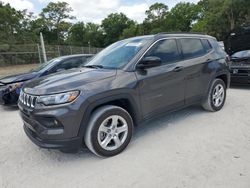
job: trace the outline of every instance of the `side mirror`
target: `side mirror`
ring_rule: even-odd
[[[162,62],[160,58],[154,56],[151,56],[144,58],[137,64],[137,68],[140,69],[145,69],[154,67],[159,66],[163,63]]]

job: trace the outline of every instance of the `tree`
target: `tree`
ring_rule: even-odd
[[[200,6],[197,5],[192,3],[177,3],[176,6],[171,9],[167,22],[171,22],[171,29],[175,31],[183,31],[187,32],[191,30],[192,26],[193,23],[198,20],[201,10]]]
[[[102,21],[102,25],[101,25],[104,31],[105,35],[105,46],[117,41],[118,40],[119,40],[122,35],[123,31],[127,28],[136,23],[133,22],[135,21],[130,20],[125,14],[121,13],[113,13],[109,15]]]
[[[248,0],[201,0],[198,4],[202,9],[201,17],[198,22],[194,25],[192,30],[194,31],[198,31],[207,32],[207,33],[216,37],[221,40],[225,40],[225,39],[230,32],[231,31],[239,27],[247,21],[249,17],[250,13],[250,1]]]
[[[91,46],[98,47],[104,47],[104,36],[102,28],[97,24],[93,23],[87,23],[85,27],[85,33],[84,35],[85,39],[89,45],[90,44]]]
[[[75,18],[69,14],[73,11],[71,7],[69,7],[68,3],[64,2],[60,2],[54,3],[55,2],[51,2],[46,6],[48,7],[43,8],[41,13],[40,16],[42,20],[41,23],[43,22],[43,30],[46,26],[46,31],[48,32],[54,33],[56,33],[57,43],[59,44],[64,42],[65,36],[67,33],[67,32],[71,25],[72,24],[67,21]],[[45,37],[46,39],[46,34]]]
[[[78,46],[83,46],[85,45],[84,40],[84,38],[85,26],[83,22],[78,22],[80,23],[77,23],[73,25],[72,26],[69,30],[68,34],[67,43]]]
[[[4,5],[3,2],[0,1],[0,31],[1,29],[0,36],[0,43],[6,43],[10,44],[18,42],[16,37],[18,33],[21,29],[21,25],[20,23],[23,18],[21,11],[18,11],[13,8],[8,4]]]
[[[101,28],[98,24],[90,23],[85,24],[82,22],[80,22],[75,24],[70,28],[69,33],[69,35],[67,39],[67,43],[72,45],[83,46],[87,46],[90,44],[91,46],[98,47],[103,47],[104,38],[102,29]]]
[[[131,24],[128,28],[124,29],[121,37],[119,38],[123,39],[132,37],[140,35],[143,35],[143,25],[141,24],[133,23],[135,24]]]
[[[152,5],[149,8],[149,10],[146,10],[145,14],[147,15],[146,19],[148,22],[152,22],[161,20],[165,19],[168,13],[168,6],[162,3],[156,3]]]
[[[169,12],[168,10],[168,6],[162,3],[156,3],[152,5],[149,8],[145,13],[147,17],[145,19],[143,23],[144,33],[148,34],[152,33],[156,33],[163,32],[165,29],[165,25],[167,17]]]

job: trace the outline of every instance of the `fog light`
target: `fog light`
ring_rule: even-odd
[[[48,128],[55,128],[62,127],[62,123],[61,125],[60,121],[56,120],[55,118],[45,117],[38,117],[37,120],[40,124]]]

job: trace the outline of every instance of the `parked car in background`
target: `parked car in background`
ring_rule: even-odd
[[[250,49],[248,50],[240,51],[233,54],[232,54],[230,58],[231,60],[230,70],[231,74],[231,83],[234,84],[250,84]]]
[[[230,61],[231,59],[230,66],[231,80],[231,84],[250,84],[250,26],[245,26],[234,31],[230,34],[226,42],[227,43],[226,48],[227,53],[230,55]]]
[[[41,64],[37,67],[26,73],[15,75],[8,76],[0,79],[0,103],[3,104],[8,105],[12,105],[17,103],[20,92],[21,89],[24,83],[24,82],[44,76],[58,72],[70,69],[79,67],[85,64],[93,55],[89,54],[80,54],[76,55],[64,56],[53,59],[47,62],[48,63]]]
[[[224,50],[225,50],[225,46],[223,41],[220,41],[218,42],[220,47]]]
[[[99,53],[81,69],[67,71],[63,73],[37,79],[26,84],[22,89],[18,104],[24,124],[24,131],[31,140],[40,147],[67,150],[76,149],[86,146],[96,155],[106,157],[115,155],[123,151],[129,143],[132,136],[134,126],[140,122],[157,116],[162,113],[180,109],[195,104],[200,104],[206,110],[215,112],[221,110],[226,100],[226,90],[230,82],[230,76],[226,54],[219,45],[216,39],[210,36],[198,34],[166,34],[152,35],[132,38],[116,42]]]

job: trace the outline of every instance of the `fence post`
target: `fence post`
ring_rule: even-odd
[[[39,44],[37,44],[37,47],[39,59],[39,63],[41,64],[42,62],[41,57]]]
[[[61,56],[60,52],[60,48],[58,44],[57,48],[58,46],[58,56]]]
[[[89,51],[89,55],[90,53],[90,40],[88,43]]]
[[[42,50],[44,61],[45,62],[47,62],[46,52],[44,42],[43,36],[41,31],[40,33],[40,38]]]
[[[72,47],[70,45],[70,51],[72,56]]]

